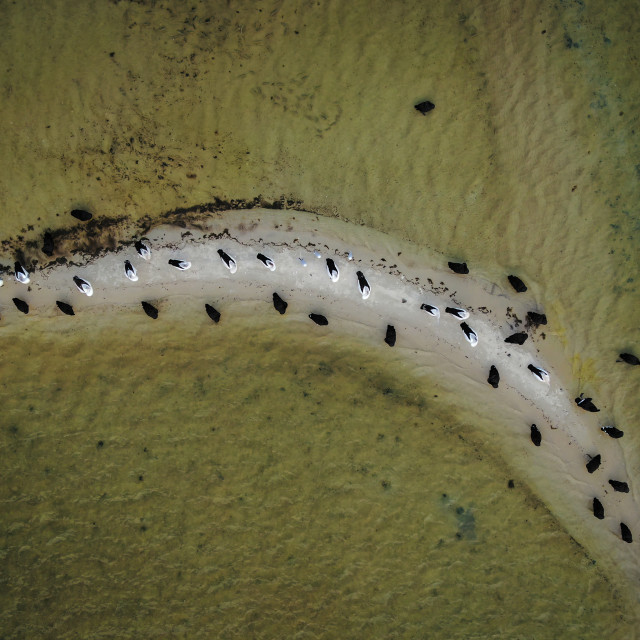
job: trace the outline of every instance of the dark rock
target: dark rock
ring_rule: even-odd
[[[528,311],[527,316],[529,323],[535,326],[542,325],[547,325],[547,319],[545,314],[537,313],[538,312]]]
[[[44,254],[50,257],[53,255],[54,249],[54,244],[53,237],[50,232],[46,231],[44,234],[42,250]]]
[[[516,292],[521,293],[526,292],[527,288],[523,281],[518,277],[513,275],[509,275],[508,278],[509,282]]]
[[[613,488],[616,492],[629,493],[629,487],[627,483],[625,482],[610,479],[608,482]]]
[[[221,317],[221,316],[220,312],[216,310],[213,306],[207,303],[205,305],[205,309],[207,314],[214,323],[218,323]]]
[[[390,325],[387,325],[386,333],[384,341],[388,346],[393,347],[396,342],[396,332],[394,326]]]
[[[86,222],[92,218],[92,214],[90,212],[83,210],[77,209],[75,209],[71,211],[71,215],[77,219],[83,222]]]
[[[12,300],[18,310],[25,314],[29,314],[29,305],[24,300],[14,297]]]
[[[285,313],[289,304],[281,298],[277,293],[273,293],[273,303],[274,307],[281,315]]]
[[[326,317],[320,314],[311,313],[310,315],[309,313],[309,318],[315,323],[320,326],[324,326],[328,325],[328,321]]]
[[[153,319],[157,319],[158,317],[158,309],[154,306],[146,301],[142,301],[141,303],[143,308],[145,312],[149,317]]]
[[[499,380],[500,378],[499,373],[495,365],[491,365],[490,370],[489,376],[487,381],[492,387],[497,389],[499,385]]]
[[[604,519],[604,509],[602,504],[599,500],[598,498],[594,497],[593,500],[593,512],[595,517],[599,519]]]
[[[591,474],[595,472],[599,467],[601,463],[601,456],[602,455],[598,454],[592,457],[586,465],[587,471]]]
[[[464,275],[470,273],[466,263],[462,263],[448,262],[449,268],[455,273]]]
[[[621,522],[620,524],[621,534],[622,540],[628,543],[632,543],[633,539],[632,533],[626,524]]]
[[[540,446],[541,444],[541,433],[535,424],[531,424],[531,439],[534,445],[536,446]]]
[[[417,111],[423,115],[431,111],[435,108],[435,104],[427,100],[417,104],[413,106]]]
[[[56,301],[56,304],[61,311],[65,314],[70,316],[74,316],[75,314],[73,308],[70,304],[60,301]]]
[[[527,333],[523,332],[519,332],[511,335],[504,340],[505,343],[515,344],[520,345],[524,344],[528,337]]]
[[[640,365],[640,359],[636,356],[632,354],[628,353],[621,353],[619,357],[624,362],[631,365]]]

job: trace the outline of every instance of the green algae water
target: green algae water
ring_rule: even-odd
[[[1,627],[6,638],[61,637],[517,637],[555,638],[559,629],[571,630],[578,637],[629,637],[616,591],[584,552],[563,533],[551,515],[479,438],[472,423],[459,421],[452,400],[436,386],[409,376],[399,363],[389,363],[382,350],[337,338],[314,338],[303,325],[250,321],[237,316],[215,325],[206,318],[162,316],[156,323],[137,313],[123,311],[104,318],[34,321],[25,329],[14,328],[12,350],[3,357],[1,401],[3,407],[1,493],[3,520]]]

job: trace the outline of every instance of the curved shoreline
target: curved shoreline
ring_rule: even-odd
[[[30,315],[49,316],[62,315],[55,304],[57,300],[71,304],[78,314],[112,305],[138,305],[143,322],[148,320],[139,304],[144,300],[159,308],[160,319],[169,301],[191,299],[212,304],[224,315],[227,309],[244,302],[247,313],[273,314],[273,322],[307,322],[307,331],[339,332],[389,348],[383,344],[387,325],[393,326],[398,337],[393,349],[412,365],[417,375],[435,376],[444,384],[459,389],[464,402],[496,417],[494,435],[510,463],[529,481],[575,539],[607,566],[614,565],[636,588],[640,583],[640,507],[634,492],[635,478],[628,476],[624,440],[613,440],[599,430],[610,419],[605,398],[594,398],[602,413],[588,413],[578,408],[572,399],[580,392],[551,342],[538,330],[528,330],[529,338],[522,346],[503,343],[506,337],[521,330],[527,310],[538,310],[529,293],[517,294],[506,281],[496,285],[476,275],[458,275],[446,269],[446,261],[376,232],[333,220],[295,211],[277,212],[254,209],[214,215],[190,228],[159,227],[147,234],[153,251],[148,263],[136,253],[132,242],[103,253],[32,271],[30,285],[23,285],[7,274],[0,295],[0,325],[24,326],[25,318],[11,302],[14,296],[28,303]],[[461,307],[469,311],[468,325],[478,334],[478,346],[472,347],[465,339],[458,319],[444,312],[445,306]],[[371,296],[364,301],[358,290],[356,271],[361,270],[371,286]],[[72,283],[75,275],[92,283],[94,295],[86,298]],[[536,379],[528,368],[529,363],[543,368],[551,374],[548,386]],[[333,258],[340,270],[339,282],[332,282],[326,271],[325,258]],[[273,307],[272,296],[275,291],[289,304],[282,320]],[[229,272],[216,252],[222,248],[237,262],[237,273]],[[629,483],[630,493],[614,493],[607,481],[612,478]],[[130,260],[137,269],[138,282],[130,282],[124,274],[124,260]],[[604,504],[605,519],[595,519],[590,507],[595,496]],[[636,539],[629,545],[620,539],[620,521],[628,525]],[[306,316],[310,313],[322,314],[329,319],[328,327],[316,327]],[[190,260],[192,268],[184,272],[167,265],[169,259]],[[542,435],[541,447],[535,447],[530,438],[530,424],[536,423]],[[277,270],[269,271],[255,256],[261,251],[274,260]],[[492,364],[501,374],[497,390],[486,382]],[[596,454],[601,454],[602,466],[590,475],[585,464]],[[423,302],[440,307],[439,320],[419,308]]]

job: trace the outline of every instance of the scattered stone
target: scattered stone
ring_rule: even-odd
[[[591,474],[595,472],[599,467],[601,463],[601,456],[602,455],[598,454],[592,457],[586,465],[587,472]]]
[[[417,104],[413,106],[420,114],[425,115],[431,111],[435,108],[435,104],[428,100]]]
[[[468,265],[465,263],[448,262],[448,266],[453,272],[458,274],[465,275],[469,273]]]
[[[141,302],[143,308],[145,312],[149,317],[153,319],[157,319],[158,317],[158,313],[159,313],[157,308],[151,304],[145,301]]]
[[[390,325],[387,325],[386,333],[384,341],[388,346],[393,347],[396,342],[396,332],[394,326]]]
[[[540,446],[541,444],[541,433],[535,424],[531,424],[531,439],[534,445],[536,446]]]
[[[495,365],[491,365],[490,370],[489,376],[487,381],[492,387],[497,389],[499,385],[499,380],[500,378],[499,373]]]
[[[504,340],[505,343],[515,344],[520,345],[524,344],[528,337],[527,333],[523,332],[519,332],[511,335]]]
[[[71,215],[77,219],[83,222],[87,222],[92,218],[92,214],[85,210],[77,209],[71,210]]]
[[[521,293],[526,292],[527,288],[523,281],[518,277],[513,275],[509,275],[508,278],[509,282],[516,292]]]

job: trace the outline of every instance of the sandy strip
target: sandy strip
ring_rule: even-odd
[[[304,213],[255,210],[212,215],[196,228],[159,227],[147,235],[152,248],[151,261],[141,260],[131,243],[97,256],[75,256],[70,263],[35,270],[27,287],[6,274],[0,293],[0,327],[22,327],[27,320],[10,301],[15,296],[29,303],[31,316],[61,315],[55,304],[56,299],[73,305],[76,312],[103,313],[106,306],[138,305],[143,299],[157,306],[161,313],[174,313],[174,307],[209,302],[222,311],[232,306],[248,312],[274,316],[272,321],[304,323],[308,331],[339,332],[388,348],[383,342],[387,325],[394,325],[398,337],[393,354],[401,354],[418,375],[433,376],[443,385],[459,392],[461,402],[492,418],[491,438],[502,450],[509,464],[525,478],[567,529],[612,576],[618,573],[634,587],[628,592],[640,596],[640,507],[624,437],[616,441],[600,431],[600,426],[611,423],[604,398],[593,398],[601,413],[587,413],[573,403],[579,389],[569,377],[569,364],[563,363],[557,341],[541,336],[547,327],[526,330],[530,337],[523,346],[504,344],[504,338],[523,328],[527,310],[541,310],[528,293],[516,294],[506,280],[496,285],[475,274],[457,276],[446,267],[446,260],[368,229]],[[471,313],[466,321],[479,337],[475,348],[464,337],[459,320],[443,311],[446,306],[462,307]],[[89,281],[95,290],[92,298],[79,293],[72,281],[74,274]],[[361,269],[371,286],[371,296],[363,301],[357,286],[357,271]],[[276,292],[290,305],[282,320],[272,307],[272,293]],[[237,272],[233,274],[221,262],[216,250],[223,249],[237,261]],[[550,373],[550,383],[539,382],[527,368],[530,363],[543,368]],[[325,258],[333,258],[341,272],[338,282],[332,282],[327,274]],[[130,260],[137,269],[139,282],[132,282],[124,276],[124,259]],[[591,475],[584,467],[590,456],[600,453],[603,465]],[[630,493],[615,493],[607,482],[611,478],[629,483]],[[605,509],[605,520],[597,520],[592,513],[592,498],[598,497]],[[542,435],[542,445],[535,448],[530,439],[530,424],[536,423]],[[486,381],[492,364],[500,373],[499,389],[493,389]],[[318,327],[306,318],[312,312],[326,315],[330,325]],[[277,269],[270,272],[255,256],[259,251],[274,259]],[[187,259],[193,266],[182,272],[168,265],[168,259]],[[621,541],[620,522],[628,524],[635,541],[630,544]],[[440,307],[439,320],[420,309],[422,302]]]

